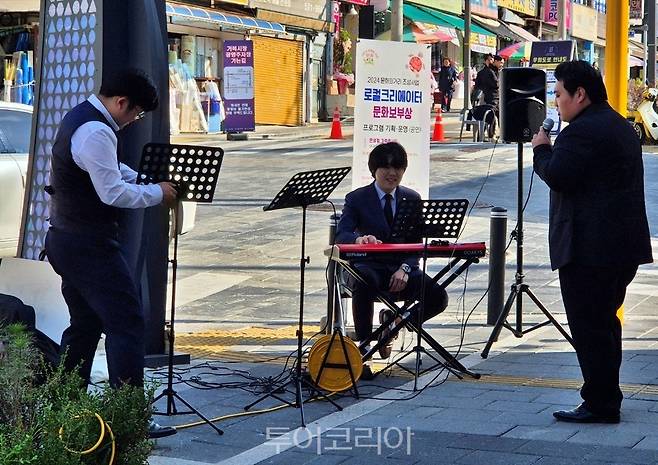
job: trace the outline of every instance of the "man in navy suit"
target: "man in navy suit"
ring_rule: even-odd
[[[391,231],[397,208],[397,203],[404,199],[420,199],[419,193],[399,185],[408,164],[406,150],[395,141],[376,146],[369,155],[368,167],[374,179],[373,183],[355,190],[346,196],[343,212],[337,228],[336,243],[349,243],[364,244],[392,242]],[[372,323],[374,312],[373,304],[376,299],[375,289],[390,293],[395,300],[405,300],[416,295],[421,286],[423,272],[418,268],[418,257],[408,257],[402,261],[398,258],[384,259],[377,261],[367,260],[353,263],[369,285],[357,283],[353,293],[353,315],[357,339],[362,342],[368,339],[373,330]],[[431,278],[426,275],[425,304],[424,321],[442,312],[447,307],[448,297],[444,289],[437,284],[431,282]],[[390,354],[393,341],[389,339],[380,349],[380,355],[386,359]],[[384,308],[379,315],[380,324],[390,320],[393,311]],[[383,338],[388,338],[388,333],[384,332]]]
[[[556,102],[561,119],[570,124],[560,132],[552,147],[548,137],[542,129],[533,137],[534,169],[550,188],[549,246],[552,269],[558,270],[563,301],[584,381],[580,394],[584,402],[574,409],[554,412],[556,420],[583,423],[619,423],[622,395],[619,385],[619,372],[622,359],[621,324],[615,313],[623,302],[627,287],[634,277],[639,264],[652,262],[652,255],[644,194],[642,148],[633,130],[624,117],[613,110],[607,102],[607,93],[600,73],[584,60],[561,63],[555,70],[556,86]]]

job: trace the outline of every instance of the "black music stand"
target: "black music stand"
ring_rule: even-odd
[[[262,209],[266,211],[297,207],[302,207],[302,224],[300,270],[300,289],[299,322],[297,333],[297,354],[296,367],[290,380],[278,386],[274,386],[269,392],[243,408],[247,410],[269,397],[272,397],[292,407],[300,408],[302,428],[306,426],[303,408],[302,391],[302,384],[306,385],[311,391],[334,405],[339,410],[343,410],[340,406],[322,393],[319,389],[302,376],[303,317],[304,303],[304,281],[306,264],[310,263],[310,257],[305,256],[306,218],[308,205],[323,203],[350,171],[351,167],[343,167],[296,173],[287,183],[269,204]],[[288,384],[295,384],[295,401],[291,402],[277,395],[280,390],[286,391]]]
[[[523,142],[518,142],[517,157],[517,226],[512,236],[517,242],[516,254],[517,264],[514,284],[512,284],[510,293],[502,311],[499,316],[490,336],[481,354],[481,358],[487,358],[492,345],[498,338],[503,327],[511,331],[515,336],[519,338],[526,334],[549,324],[553,324],[573,347],[573,341],[571,337],[531,290],[528,284],[524,282],[525,276],[523,270],[523,245],[524,241],[523,220],[524,201],[523,194]],[[547,319],[524,330],[522,323],[523,310],[522,298],[524,293],[528,295],[533,302]],[[515,329],[507,321],[508,314],[516,300],[516,314]]]
[[[144,147],[137,177],[137,184],[145,184],[169,181],[178,184],[178,200],[174,209],[173,222],[174,236],[173,259],[169,260],[172,266],[172,286],[170,316],[170,325],[168,333],[168,357],[167,387],[153,399],[152,405],[164,396],[167,400],[167,413],[153,412],[157,414],[170,416],[174,415],[195,414],[221,435],[223,431],[179,395],[173,388],[174,362],[176,291],[177,277],[178,224],[180,204],[183,200],[204,203],[212,202],[224,153],[222,149],[217,147],[190,146],[169,144],[149,143]],[[190,411],[177,411],[175,399],[183,403]]]
[[[460,362],[433,338],[423,330],[425,297],[427,250],[430,238],[457,239],[470,202],[466,199],[454,199],[432,200],[408,199],[404,198],[398,205],[395,220],[392,226],[391,238],[396,242],[424,242],[424,250],[421,256],[422,264],[422,277],[416,312],[418,320],[413,323],[413,316],[409,317],[406,323],[417,335],[416,346],[392,362],[411,372],[398,363],[411,354],[415,352],[416,359],[414,374],[414,390],[416,390],[419,375],[441,365],[460,378],[460,373],[467,374],[476,378],[480,376],[465,368]],[[420,369],[422,352],[426,354],[437,363],[431,367],[426,369],[421,373]],[[430,346],[445,360],[440,360],[428,352],[422,345],[423,340],[427,341]],[[392,321],[383,322],[389,326],[398,315],[394,315]]]

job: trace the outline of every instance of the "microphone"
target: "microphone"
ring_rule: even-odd
[[[546,132],[544,133],[549,134],[552,129],[555,123],[551,118],[547,118],[543,121],[542,125],[542,129]]]

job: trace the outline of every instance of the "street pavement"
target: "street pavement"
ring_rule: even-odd
[[[482,378],[458,377],[438,367],[417,379],[397,366],[384,372],[372,381],[359,381],[359,399],[349,393],[331,397],[344,409],[340,411],[326,401],[307,402],[303,409],[308,428],[300,428],[301,411],[269,398],[245,412],[244,407],[288,374],[294,359],[299,308],[301,209],[262,210],[291,176],[299,171],[351,165],[350,122],[344,121],[345,140],[328,140],[330,122],[304,128],[261,128],[246,141],[226,141],[224,136],[183,136],[174,141],[223,147],[226,153],[213,203],[198,205],[195,229],[179,239],[177,350],[193,354],[193,365],[176,367],[176,388],[180,395],[225,431],[221,437],[205,424],[192,426],[198,419],[193,415],[160,417],[160,423],[180,426],[178,435],[158,440],[149,463],[157,465],[214,463],[233,464],[505,464],[658,464],[658,368],[656,303],[658,266],[642,265],[625,301],[622,423],[618,425],[579,425],[554,422],[551,412],[579,404],[580,369],[572,349],[551,324],[517,338],[505,329],[486,360],[480,354],[492,330],[487,321],[488,258],[474,265],[449,286],[450,307],[425,325],[430,335]],[[497,205],[508,209],[508,234],[516,225],[517,145],[454,143],[432,144],[430,172],[430,198],[469,198],[472,207],[459,241],[489,241],[490,208]],[[566,328],[556,274],[550,270],[547,245],[548,192],[542,181],[532,175],[530,146],[524,148],[524,191],[526,195],[524,269],[528,286]],[[304,301],[305,339],[313,335],[327,311],[326,260],[322,253],[328,242],[331,204],[308,209],[306,251],[311,261],[306,268]],[[649,152],[645,156],[647,202],[652,232],[658,231],[657,156]],[[526,296],[521,309],[524,328],[545,322],[544,316]],[[506,295],[514,278],[516,255],[514,242],[506,252]],[[339,211],[352,182],[349,176],[329,198]],[[397,340],[393,358],[414,346],[416,339],[408,333]],[[447,114],[445,118],[448,137],[454,141],[460,127],[456,114]],[[435,259],[428,263],[431,274],[439,270],[445,263]],[[407,356],[400,363],[413,371],[415,356]],[[150,378],[164,381],[162,370],[149,372]],[[422,368],[430,368],[432,359],[424,354]],[[385,366],[385,361],[375,359],[375,369]],[[157,404],[159,411],[167,410],[164,402]]]

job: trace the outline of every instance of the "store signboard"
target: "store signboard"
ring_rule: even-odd
[[[328,2],[325,0],[306,0],[302,1],[298,0],[249,0],[249,8],[260,8],[268,10],[308,18],[322,20],[326,20],[327,16],[327,6]]]
[[[558,0],[545,0],[544,15],[544,21],[549,24],[556,26],[558,25],[559,18],[558,9]],[[566,4],[566,26],[569,31],[572,26],[572,2],[568,1]]]
[[[471,0],[471,13],[490,18],[498,19],[498,5],[497,0]]]
[[[632,24],[641,24],[643,19],[644,10],[643,9],[643,0],[629,0],[629,18]]]
[[[527,15],[536,16],[537,12],[537,4],[536,0],[498,0],[497,5],[511,10],[523,13]]]
[[[226,117],[224,124],[224,132],[231,133],[255,130],[254,72],[253,42],[249,40],[225,40],[223,51],[224,68],[223,79],[223,94]]]
[[[573,10],[571,32],[572,36],[593,42],[597,40],[597,12],[593,9],[583,5],[577,4],[573,4]]]
[[[340,20],[341,16],[340,7],[338,0],[333,0],[332,3],[332,22],[333,22],[335,26],[335,30],[334,31],[337,38],[340,31]]]
[[[425,6],[435,9],[460,15],[462,14],[462,0],[414,0],[414,4]]]
[[[369,153],[377,145],[392,141],[400,143],[406,150],[409,160],[402,184],[415,190],[424,198],[429,197],[429,177],[431,86],[431,45],[426,44],[395,42],[359,39],[356,46],[356,72],[352,187],[356,188],[369,184],[373,179],[367,165]]]
[[[575,45],[575,41],[540,41],[532,43],[530,62],[530,66],[545,69],[547,78],[546,101],[546,116],[556,122],[560,121],[555,100],[555,88],[557,80],[555,79],[554,72],[555,68],[561,63],[570,61],[574,58]],[[558,123],[552,133],[556,133],[560,126]]]
[[[247,6],[249,2],[249,0],[221,0],[222,3],[227,3],[240,5],[245,6]]]

